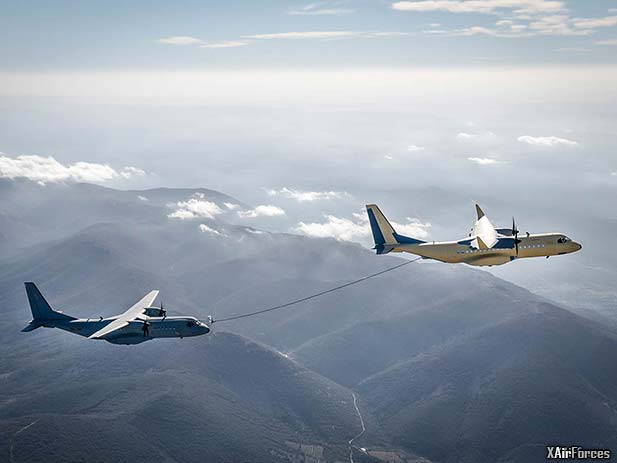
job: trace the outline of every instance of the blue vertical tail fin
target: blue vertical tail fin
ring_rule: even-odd
[[[45,322],[65,320],[71,320],[75,318],[54,310],[52,308],[41,293],[37,287],[33,282],[26,282],[25,286],[28,299],[32,314],[33,319],[29,325],[21,331],[31,331],[41,326],[45,326]]]
[[[374,240],[375,246],[374,248],[378,254],[385,254],[390,252],[400,244],[420,244],[425,242],[423,241],[398,234],[376,204],[370,204],[366,206],[370,225]]]

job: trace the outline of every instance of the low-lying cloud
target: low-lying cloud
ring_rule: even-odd
[[[118,179],[129,179],[147,174],[144,170],[130,166],[117,170],[106,164],[82,162],[66,165],[61,163],[51,156],[46,157],[35,155],[21,155],[13,158],[0,154],[0,178],[7,178],[11,179],[24,178],[37,182],[42,185],[47,183],[74,182],[102,183]]]
[[[284,187],[280,189],[264,189],[269,196],[280,196],[291,199],[295,199],[299,202],[311,202],[321,200],[339,199],[350,195],[346,192],[336,191],[304,191]]]
[[[366,239],[371,236],[370,226],[366,214],[361,214],[355,213],[353,219],[337,217],[333,215],[325,215],[326,221],[321,223],[309,223],[301,222],[296,226],[294,230],[299,233],[312,237],[327,238],[329,237],[344,241],[353,241]],[[411,236],[417,238],[426,238],[428,234],[429,223],[421,223],[419,220],[407,217],[407,222],[403,223],[391,222],[392,226],[396,229],[398,233],[407,236]]]
[[[467,157],[468,161],[472,162],[479,165],[492,165],[500,163],[496,159],[484,157]]]
[[[199,227],[200,232],[218,236],[226,236],[223,234],[219,231],[205,224],[200,224]]]
[[[535,146],[551,147],[562,146],[568,146],[572,147],[578,145],[578,142],[571,140],[554,136],[542,136],[536,137],[528,135],[525,135],[518,137],[518,141],[524,143]]]
[[[273,205],[259,205],[253,209],[247,210],[242,210],[238,211],[238,216],[242,218],[270,217],[276,216],[280,216],[285,215],[285,211],[281,208]]]
[[[493,132],[488,131],[484,132],[472,133],[465,132],[461,132],[457,134],[457,139],[461,140],[480,141],[486,141],[495,139],[496,135]]]
[[[223,210],[214,202],[206,200],[204,193],[196,193],[195,195],[186,201],[182,201],[169,205],[176,208],[176,210],[169,214],[168,217],[182,220],[200,218],[207,218],[211,219],[223,212]]]

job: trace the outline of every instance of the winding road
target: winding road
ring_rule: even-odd
[[[349,455],[350,459],[350,463],[354,463],[353,456],[353,451],[354,447],[353,445],[354,441],[361,437],[365,432],[366,430],[363,418],[359,408],[357,404],[357,399],[355,393],[352,392],[353,400],[354,407],[358,416],[359,417],[362,429],[359,433],[348,441],[350,448],[350,453]]]

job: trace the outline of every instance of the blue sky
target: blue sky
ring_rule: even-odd
[[[573,64],[608,64],[617,61],[617,3],[613,0],[568,1],[546,0],[435,0],[406,1],[362,0],[333,0],[312,2],[250,1],[213,2],[201,1],[170,2],[166,1],[101,2],[37,1],[3,2],[1,18],[0,69],[5,71],[110,70],[152,69],[185,70],[297,68],[522,65]]]

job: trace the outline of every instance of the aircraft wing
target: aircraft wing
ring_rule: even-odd
[[[137,317],[143,314],[145,308],[150,307],[156,298],[159,292],[158,290],[153,290],[131,307],[127,311],[120,315],[110,323],[100,330],[92,334],[88,339],[100,339],[105,337],[111,333],[126,326]]]
[[[498,236],[497,231],[493,225],[486,216],[478,204],[476,204],[477,220],[474,225],[473,230],[473,235],[475,238],[472,245],[478,249],[488,249],[493,247],[498,241]]]

